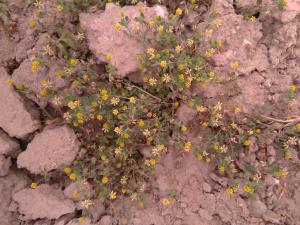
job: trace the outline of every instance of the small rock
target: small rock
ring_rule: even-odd
[[[249,211],[252,216],[256,217],[260,217],[267,211],[267,207],[266,206],[263,202],[258,199],[251,199],[248,206]]]
[[[224,187],[226,187],[228,182],[226,178],[220,177],[213,173],[212,173],[208,175],[210,176],[209,177],[216,182],[220,184]]]
[[[259,148],[257,144],[257,141],[255,137],[253,136],[252,136],[248,139],[252,142],[251,143],[249,147],[249,152],[252,153],[257,152]]]
[[[100,218],[105,212],[105,208],[102,201],[101,201],[97,199],[98,200],[95,200],[93,205],[88,208],[88,212],[91,216],[92,220],[93,223],[97,222]]]
[[[37,134],[27,147],[26,151],[22,152],[18,157],[17,162],[19,168],[25,168],[29,170],[32,174],[38,174],[44,171],[49,171],[67,166],[75,159],[77,154],[79,150],[79,143],[75,134],[73,130],[67,126],[62,126],[53,128],[46,127],[41,133]]]
[[[99,222],[99,225],[112,225],[112,217],[108,215],[104,216],[103,216]]]
[[[192,108],[186,104],[182,104],[182,106],[181,104],[177,110],[176,114],[179,120],[183,122],[188,122],[194,119],[194,118],[197,114],[197,111]]]
[[[271,145],[270,144],[267,148],[267,152],[269,156],[276,156],[276,152],[275,148]]]
[[[281,224],[280,219],[281,221],[281,216],[277,214],[272,211],[269,210],[263,214],[263,219],[267,222],[269,222],[275,224]]]
[[[62,216],[58,219],[57,219],[53,225],[65,225],[75,217],[75,213],[69,213],[71,214],[67,214]]]
[[[57,219],[61,216],[75,211],[75,207],[74,203],[70,200],[65,199],[62,191],[45,184],[43,184],[34,189],[27,188],[18,192],[13,195],[13,200],[17,202],[19,206],[18,211],[25,216],[20,219],[24,220],[43,219],[45,218],[48,219]]]
[[[264,184],[265,182],[265,185],[269,186],[273,186],[279,184],[280,181],[269,174],[268,173],[265,177]]]
[[[11,139],[8,135],[7,136],[4,132],[0,131],[0,155],[15,156],[18,152],[20,149],[20,147],[16,140]]]
[[[80,16],[80,24],[86,31],[89,47],[100,61],[110,62],[113,66],[117,68],[116,76],[123,77],[138,70],[138,63],[136,56],[145,50],[143,44],[135,38],[126,35],[122,29],[117,30],[114,25],[122,19],[121,12],[123,11],[125,15],[129,18],[130,22],[128,26],[131,34],[136,36],[145,29],[137,22],[133,19],[140,16],[139,8],[143,8],[144,12],[145,20],[149,21],[156,17],[154,16],[159,16],[166,18],[168,14],[165,7],[157,5],[153,7],[147,7],[145,3],[140,3],[134,6],[126,6],[122,8],[112,3],[108,3],[104,12],[90,13],[82,13]],[[106,57],[107,53],[112,55],[112,59],[108,60]]]
[[[6,72],[4,68],[0,68],[0,106],[1,104],[0,111],[0,127],[7,133],[12,137],[23,138],[40,128],[40,121],[37,119],[38,115],[38,111],[34,107],[29,104],[25,105],[22,99],[16,91],[10,86],[5,82],[11,78]]]
[[[204,191],[204,192],[209,193],[213,190],[212,189],[211,185],[205,182],[205,184],[204,182],[202,186]]]
[[[6,157],[8,158],[4,157],[6,156],[0,155],[0,177],[2,176],[6,176],[9,172],[10,167],[11,165],[11,161],[10,157]]]

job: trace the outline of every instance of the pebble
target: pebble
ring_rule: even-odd
[[[204,191],[204,192],[209,193],[213,190],[212,189],[211,185],[205,182],[205,184],[204,182],[202,186]]]
[[[263,218],[266,222],[270,222],[274,224],[281,224],[280,222],[281,216],[277,214],[272,211],[269,210],[263,214]]]

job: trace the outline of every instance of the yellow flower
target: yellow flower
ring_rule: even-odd
[[[113,109],[112,111],[113,115],[116,115],[114,116],[118,115],[119,112],[118,109]]]
[[[127,189],[123,188],[121,190],[122,194],[126,194],[127,193]]]
[[[33,60],[31,64],[32,72],[36,72],[38,69],[40,65],[40,61],[36,60]]]
[[[115,29],[119,30],[121,28],[121,24],[117,22],[115,25]]]
[[[80,217],[78,220],[80,224],[84,223],[85,221],[85,217]]]
[[[245,140],[243,144],[246,146],[249,146],[251,143],[251,141],[249,140]]]
[[[124,136],[125,139],[128,139],[129,138],[129,134],[127,133],[125,133]]]
[[[222,20],[218,18],[214,20],[213,23],[216,27],[220,27],[222,24]]]
[[[75,173],[72,173],[69,175],[69,179],[74,181],[74,179],[75,181],[77,177]]]
[[[11,79],[7,79],[6,82],[7,85],[11,86],[13,84],[13,80]]]
[[[40,95],[42,96],[46,96],[48,94],[47,90],[44,89],[40,91]]]
[[[245,191],[243,192],[249,193],[253,193],[254,191],[253,187],[249,186],[251,185],[247,185],[245,186],[244,186],[243,190]]]
[[[208,127],[209,123],[207,121],[203,121],[205,122],[202,122],[202,126],[204,127]]]
[[[107,159],[106,155],[101,155],[100,157],[102,161],[105,161]]]
[[[143,127],[144,127],[145,123],[143,120],[139,120],[138,125],[138,126]]]
[[[219,166],[218,169],[219,173],[223,174],[225,171],[225,167],[223,166]]]
[[[241,111],[240,107],[236,107],[235,110],[236,113],[240,113]]]
[[[280,170],[275,172],[275,176],[280,177],[284,177],[288,175],[288,173],[287,169],[280,169]]]
[[[185,143],[184,148],[185,152],[189,152],[191,148],[191,141],[190,143],[189,141]]]
[[[256,21],[256,17],[255,16],[251,16],[249,20],[252,22],[255,22]]]
[[[59,12],[63,11],[64,10],[64,6],[60,4],[57,4],[56,6],[56,10]]]
[[[115,133],[120,134],[122,131],[123,130],[119,127],[116,127],[114,130]]]
[[[171,203],[170,202],[168,198],[165,198],[161,199],[161,201],[162,205],[166,207],[167,206]]]
[[[107,60],[110,61],[111,61],[113,57],[112,54],[107,54],[106,57]]]
[[[156,164],[156,160],[154,159],[150,159],[149,162],[150,165],[153,166]]]
[[[164,30],[164,26],[162,25],[160,25],[157,29],[158,32],[162,33]]]
[[[161,61],[160,64],[161,67],[164,68],[167,66],[167,62],[165,61]]]
[[[78,199],[79,194],[78,191],[74,191],[73,193],[73,197],[75,200]]]
[[[62,71],[58,70],[56,72],[55,70],[55,75],[59,77],[63,76],[62,75]]]
[[[256,133],[259,134],[261,133],[261,129],[257,128],[259,129],[256,129]]]
[[[96,120],[102,121],[103,120],[103,116],[99,114],[99,116],[98,114],[96,118],[98,119]]]
[[[207,108],[203,106],[198,106],[197,108],[198,112],[203,113],[207,111]]]
[[[32,182],[30,186],[32,190],[33,189],[36,189],[38,185],[36,184],[38,183]]]
[[[109,124],[105,123],[104,122],[102,130],[106,133],[109,131]]]
[[[232,196],[234,192],[233,188],[228,188],[227,187],[226,192],[229,196]]]
[[[73,66],[77,65],[78,62],[77,59],[72,58],[72,59],[69,60],[69,64]]]
[[[131,104],[135,104],[136,102],[136,101],[135,97],[131,97],[130,96],[129,101]]]
[[[182,11],[183,12],[181,8],[177,8],[176,11],[176,15],[182,15]]]
[[[208,58],[213,56],[215,52],[215,49],[213,48],[208,49],[205,53],[205,56],[208,57]]]
[[[222,45],[222,41],[221,40],[217,40],[216,43],[217,48],[220,48]]]
[[[113,97],[111,100],[111,104],[115,106],[119,104],[120,100],[118,97]]]
[[[299,131],[300,131],[300,123],[299,123],[295,125],[296,130]]]
[[[213,71],[209,71],[207,75],[208,75],[208,77],[212,79],[213,77],[214,79],[215,73]]]
[[[201,161],[203,158],[203,154],[202,153],[198,153],[197,155],[197,159]]]
[[[231,68],[235,70],[239,67],[239,63],[237,62],[233,62],[235,63],[231,63]]]
[[[70,167],[66,167],[62,170],[67,174],[70,174],[71,172],[71,168]]]
[[[184,74],[179,74],[178,77],[179,80],[184,81],[185,77]]]
[[[188,47],[192,47],[193,43],[194,45],[194,40],[192,39],[188,39],[187,41],[187,45]]]
[[[32,29],[36,27],[36,21],[34,20],[30,20],[28,24],[30,29]]]
[[[288,160],[292,159],[293,155],[292,155],[291,151],[286,151],[285,154],[285,159]]]
[[[183,64],[179,64],[178,67],[178,69],[182,71],[183,69],[184,71],[185,65]]]
[[[297,86],[294,85],[290,86],[290,90],[291,92],[295,92],[296,91],[296,87]]]
[[[108,183],[108,178],[105,176],[104,176],[101,181],[103,184],[104,184]]]
[[[187,131],[187,127],[183,126],[182,125],[181,130],[182,132],[186,132]]]
[[[182,50],[182,46],[178,45],[177,45],[175,49],[176,53],[180,53]]]
[[[162,80],[164,81],[162,82],[169,83],[171,80],[171,78],[169,74],[164,74]]]
[[[112,200],[116,199],[117,196],[116,192],[112,191],[111,191],[109,195],[109,198]]]

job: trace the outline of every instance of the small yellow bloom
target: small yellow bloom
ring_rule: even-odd
[[[69,60],[69,64],[72,66],[73,66],[77,65],[78,61],[79,60],[73,58]]]
[[[234,192],[233,188],[228,188],[227,187],[226,192],[229,196],[231,196],[235,193]]]
[[[179,64],[178,67],[178,69],[182,71],[183,70],[185,69],[185,65],[183,64]]]
[[[32,72],[36,72],[38,69],[40,65],[40,61],[36,60],[33,60],[31,64]]]
[[[296,87],[297,86],[294,85],[290,86],[290,90],[291,92],[295,92],[296,91]]]
[[[222,41],[221,40],[217,40],[216,43],[216,47],[219,48],[222,46]]]
[[[120,127],[116,127],[114,130],[114,132],[117,134],[119,134],[123,131],[122,130]]]
[[[183,12],[181,8],[177,8],[176,11],[176,15],[182,15]]]
[[[236,113],[240,113],[241,112],[241,108],[240,107],[236,107],[235,110]]]
[[[203,106],[198,106],[197,109],[198,112],[203,113],[207,111],[207,108]]]
[[[160,25],[157,29],[158,32],[161,33],[164,31],[164,26],[162,25]]]
[[[78,220],[80,224],[84,223],[85,221],[85,217],[80,217]]]
[[[256,129],[256,133],[259,134],[261,133],[261,129],[257,128],[259,129]]]
[[[63,170],[66,174],[70,174],[72,170],[71,169],[70,167],[65,167]]]
[[[291,160],[293,157],[292,153],[290,152],[292,151],[286,151],[285,154],[285,159],[287,160]]]
[[[109,183],[108,182],[109,179],[105,176],[104,176],[101,181],[103,184]]]
[[[193,43],[194,45],[194,40],[192,39],[188,39],[187,41],[187,45],[188,47],[192,47]]]
[[[215,73],[213,71],[209,71],[207,75],[208,75],[208,77],[212,79],[213,77],[214,79]]]
[[[99,116],[98,114],[96,118],[98,119],[96,120],[102,121],[103,120],[103,116],[99,114]]]
[[[115,106],[119,104],[120,100],[118,97],[113,97],[111,100],[111,104]]]
[[[121,190],[122,194],[126,194],[127,193],[127,189],[123,188]]]
[[[107,60],[110,61],[111,61],[113,57],[112,54],[107,54],[106,57]]]
[[[184,81],[185,77],[184,74],[180,74],[179,73],[178,78],[180,81]]]
[[[161,61],[160,64],[161,67],[164,68],[167,66],[167,62],[165,61]]]
[[[101,155],[100,157],[102,161],[105,161],[107,159],[106,155]]]
[[[121,28],[121,24],[120,23],[116,23],[115,25],[115,29],[119,30]]]
[[[197,159],[201,161],[202,159],[203,161],[203,154],[202,153],[198,153],[197,155]]]
[[[73,197],[75,200],[78,199],[79,194],[78,191],[74,191],[73,193]]]
[[[32,29],[36,27],[36,21],[34,20],[30,20],[28,24],[30,29]]]
[[[182,125],[181,130],[182,132],[186,132],[187,131],[187,127],[183,126]]]
[[[128,139],[129,138],[129,134],[127,133],[125,133],[124,136],[125,139]]]
[[[156,164],[156,160],[154,159],[150,159],[149,162],[150,165],[153,166]]]
[[[143,127],[144,127],[145,123],[143,120],[139,120],[138,125],[138,126]]]
[[[38,183],[32,182],[30,186],[32,190],[33,189],[36,189],[38,185],[36,184]]]
[[[13,85],[13,80],[11,79],[7,79],[6,82],[6,84],[10,86]]]
[[[249,20],[252,22],[255,22],[256,21],[256,17],[252,16],[251,16]]]
[[[243,190],[245,191],[243,192],[249,193],[253,193],[254,191],[253,187],[249,186],[251,185],[247,185],[245,186],[244,186]]]
[[[113,115],[116,115],[114,116],[118,115],[119,112],[118,109],[113,109],[112,111]]]
[[[75,173],[72,173],[69,175],[69,179],[74,181],[74,179],[75,181],[77,177]]]
[[[300,123],[299,123],[295,125],[296,130],[299,131],[300,131]]]
[[[176,53],[180,53],[182,50],[182,46],[178,45],[177,45],[175,49]]]
[[[112,200],[116,199],[117,196],[116,192],[112,191],[111,191],[109,195],[109,198]]]
[[[42,96],[46,96],[48,94],[47,90],[44,89],[40,91],[40,95]]]
[[[235,70],[239,67],[239,63],[237,62],[233,62],[235,63],[231,63],[231,68]]]
[[[243,144],[246,146],[249,146],[251,143],[251,141],[249,140],[245,140]]]
[[[225,167],[223,166],[219,166],[218,169],[219,173],[223,174],[225,171]]]
[[[189,152],[191,148],[191,142],[186,142],[184,148],[185,152]]]
[[[205,53],[205,56],[208,57],[208,58],[213,56],[215,52],[215,49],[213,48],[208,49]]]
[[[165,198],[161,199],[161,201],[162,205],[166,207],[167,206],[171,203],[170,202],[168,198]]]
[[[131,104],[135,104],[136,102],[136,101],[135,97],[131,97],[130,96],[129,101]]]

